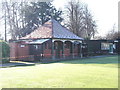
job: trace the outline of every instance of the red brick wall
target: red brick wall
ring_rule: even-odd
[[[15,42],[11,42],[10,45],[10,56],[11,58],[9,59],[14,60],[28,60],[29,54],[29,49],[28,45],[24,45],[26,43],[24,42],[18,42],[20,43]],[[21,47],[21,45],[23,45],[26,47]]]
[[[70,56],[70,49],[65,48],[64,51],[65,56]]]
[[[70,49],[65,48],[64,53],[66,57],[69,56],[73,55],[72,54],[71,52],[70,54]],[[74,56],[78,56],[79,55],[78,52],[78,47],[75,47],[73,51],[74,52]]]
[[[26,60],[27,60],[27,59],[29,56],[29,46],[28,45],[24,45],[26,43],[22,42],[18,44],[18,50],[17,48],[18,52],[19,60],[24,60],[22,59]],[[23,45],[25,46],[23,47],[21,47],[22,44]]]
[[[45,49],[43,52],[45,58],[51,58],[52,57],[51,50],[52,49]]]
[[[19,43],[11,42],[10,45],[10,60],[16,60],[18,56],[17,48],[18,44]]]
[[[74,50],[74,56],[78,56],[78,49],[77,46]]]
[[[60,57],[62,57],[63,56],[62,51],[61,49],[60,53]]]

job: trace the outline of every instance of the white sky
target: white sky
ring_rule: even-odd
[[[79,0],[82,2],[88,4],[88,8],[90,9],[92,14],[94,17],[94,19],[98,22],[96,22],[98,27],[97,28],[99,34],[97,34],[101,36],[105,36],[105,34],[109,31],[110,31],[114,24],[116,24],[116,26],[118,26],[118,1],[120,0]],[[64,11],[65,9],[64,8],[67,3],[69,0],[54,0],[53,4],[58,10],[59,8],[62,9]],[[4,28],[3,23],[0,18],[0,24],[1,28],[0,29],[0,34],[1,32],[4,36]],[[117,29],[117,27],[115,28]],[[1,10],[0,12],[1,13]],[[1,17],[1,14],[0,15]]]
[[[117,30],[118,22],[118,1],[120,0],[78,0],[80,1],[87,4],[89,9],[90,9],[91,12],[94,17],[94,18],[96,21],[98,27],[97,28],[99,35],[104,36],[105,36],[105,34],[109,31],[110,31],[114,24],[116,24],[116,28]],[[65,6],[69,0],[54,0],[54,3],[53,3],[57,9],[61,8],[63,11]]]

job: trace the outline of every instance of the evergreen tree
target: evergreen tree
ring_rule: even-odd
[[[53,18],[59,22],[61,22],[63,20],[61,16],[62,15],[62,11],[60,10],[58,10],[53,6],[52,5],[49,1],[49,3],[47,2],[31,2],[30,4],[26,5],[22,8],[22,13],[23,13],[22,15],[24,16],[25,26],[26,27],[22,28],[20,32],[21,32],[21,37],[26,35],[30,33],[41,25],[45,24],[44,23],[52,18]]]

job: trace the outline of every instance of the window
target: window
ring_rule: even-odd
[[[34,45],[35,49],[38,49],[38,45]]]
[[[110,43],[101,43],[101,50],[109,50],[109,47]]]
[[[25,47],[25,45],[20,45],[20,47]]]

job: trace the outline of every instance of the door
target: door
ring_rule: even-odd
[[[30,53],[30,55],[34,55],[34,57],[35,61],[39,61],[42,57],[41,58],[42,51],[42,47],[41,46],[43,45],[29,45],[30,49],[29,47]]]
[[[110,44],[109,47],[109,53],[113,53],[113,44]]]

